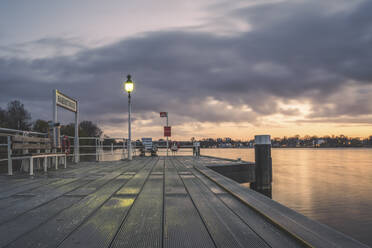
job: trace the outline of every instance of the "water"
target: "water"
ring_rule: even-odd
[[[273,173],[273,184],[272,199],[312,219],[328,225],[372,247],[372,149],[339,148],[335,149],[272,149]],[[254,149],[202,149],[200,154],[235,159],[240,158],[247,161],[254,161]]]

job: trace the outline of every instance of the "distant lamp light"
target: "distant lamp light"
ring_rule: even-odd
[[[131,93],[134,89],[134,84],[132,80],[131,79],[131,75],[129,75],[127,76],[127,80],[124,84],[124,88],[127,93]]]

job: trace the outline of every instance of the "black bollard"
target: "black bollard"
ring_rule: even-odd
[[[270,197],[271,197],[272,170],[271,148],[271,144],[270,135],[255,135],[255,166],[256,164],[255,173],[255,182],[250,185],[251,188]]]

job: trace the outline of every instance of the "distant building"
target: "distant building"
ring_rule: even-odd
[[[319,147],[326,142],[325,141],[324,139],[319,139],[312,141],[315,143],[315,147]]]
[[[232,148],[232,144],[230,143],[222,143],[218,145],[220,146],[218,147],[223,148]]]

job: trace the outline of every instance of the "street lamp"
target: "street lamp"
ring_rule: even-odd
[[[125,90],[128,94],[128,145],[127,143],[128,151],[128,160],[132,160],[132,156],[131,141],[131,93],[134,89],[134,84],[132,80],[131,79],[131,75],[127,75],[127,80],[124,84],[124,88]]]

